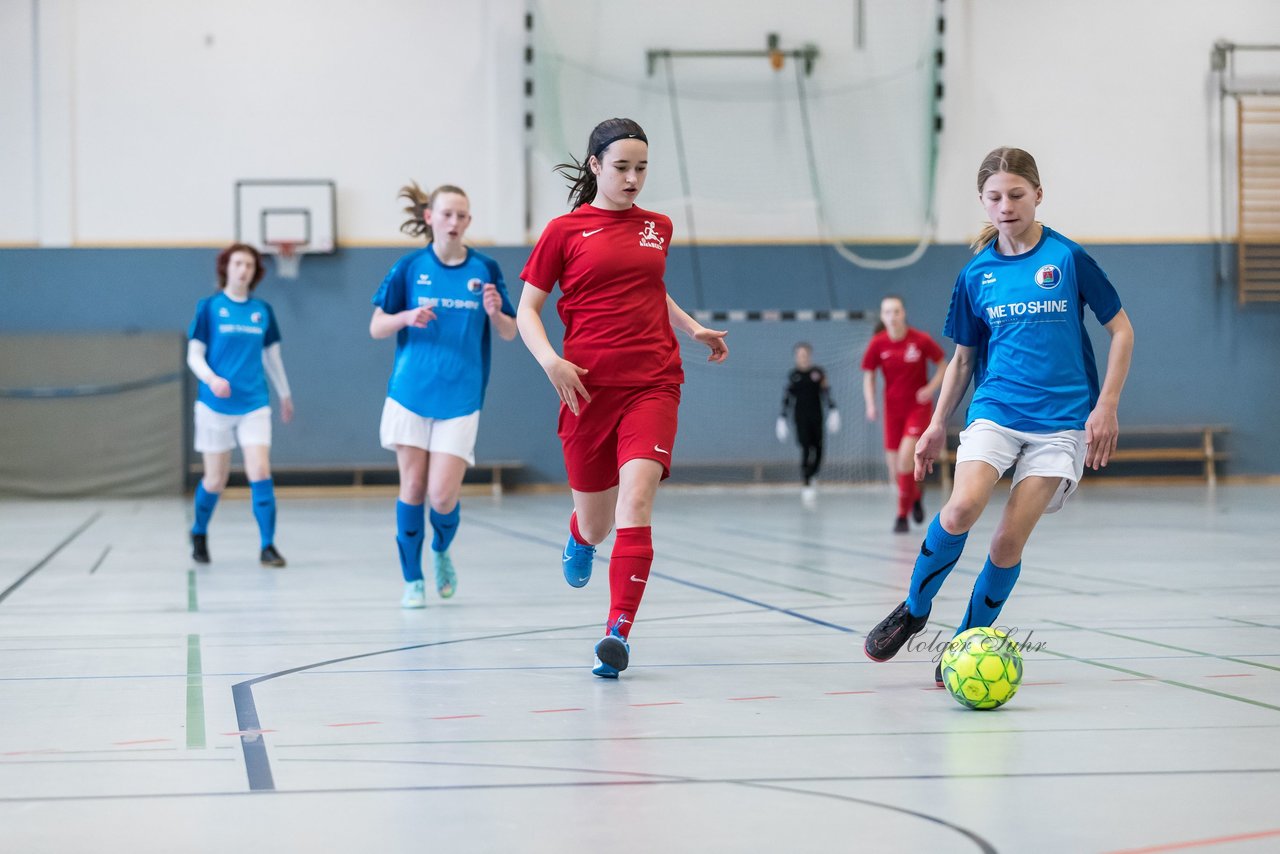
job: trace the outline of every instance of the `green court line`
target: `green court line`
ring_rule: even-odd
[[[188,653],[187,657],[186,724],[186,749],[205,749],[206,743],[200,637],[196,634],[189,634],[187,638]]]
[[[188,570],[188,612],[198,612],[197,586],[195,570]]]
[[[1274,671],[1280,671],[1280,666],[1273,665],[1241,658],[1215,654],[1204,651],[1156,641],[1102,629],[1084,627],[1056,620],[1045,621],[1065,627],[1110,636],[1135,642],[1167,649],[1189,653],[1202,657],[1206,657]]]

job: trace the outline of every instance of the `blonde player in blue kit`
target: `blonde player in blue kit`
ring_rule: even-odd
[[[405,585],[402,608],[425,608],[422,556],[426,518],[424,503],[429,499],[436,589],[441,598],[450,598],[456,590],[456,573],[448,550],[459,525],[459,491],[467,466],[474,463],[474,449],[490,366],[491,326],[506,341],[516,336],[515,312],[497,263],[461,242],[471,219],[468,197],[459,187],[444,185],[427,194],[414,183],[402,188],[399,195],[411,203],[405,210],[410,216],[400,230],[429,240],[427,246],[401,258],[391,269],[374,296],[370,333],[376,340],[396,335],[395,360],[380,424],[381,446],[396,453],[400,480],[399,499],[396,506],[398,552]]]
[[[933,598],[959,559],[969,530],[977,522],[1004,471],[1014,467],[1012,491],[957,632],[993,625],[1020,574],[1023,550],[1041,515],[1057,511],[1076,488],[1085,467],[1104,467],[1114,452],[1119,434],[1117,408],[1132,356],[1133,328],[1108,277],[1082,248],[1034,219],[1043,194],[1036,164],[1030,153],[1014,148],[998,148],[987,155],[978,170],[978,193],[990,221],[974,244],[976,254],[956,280],[944,332],[956,342],[955,354],[946,369],[936,410],[915,451],[915,478],[921,481],[944,448],[947,421],[973,380],[975,388],[957,453],[953,493],[929,527],[914,568],[906,600],[868,633],[863,650],[873,661],[888,661],[927,623]],[[1100,385],[1092,346],[1082,319],[1087,305],[1111,337],[1105,376]]]
[[[192,556],[197,563],[210,562],[207,540],[208,524],[228,479],[232,449],[239,443],[251,492],[252,510],[260,530],[260,561],[264,566],[283,567],[286,562],[275,547],[276,504],[269,458],[272,430],[267,381],[268,377],[280,400],[282,421],[290,422],[294,409],[281,355],[280,335],[271,306],[251,294],[265,274],[260,253],[247,244],[233,244],[218,255],[216,265],[219,293],[201,300],[188,332],[188,366],[200,381],[195,413],[195,450],[203,454],[203,475],[194,497],[194,522],[191,530]]]

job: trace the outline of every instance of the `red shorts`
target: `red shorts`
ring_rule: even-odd
[[[912,404],[908,406],[894,406],[886,405],[884,434],[885,438],[885,449],[889,451],[897,451],[904,438],[918,438],[929,425],[933,411],[932,402],[921,404]]]
[[[619,468],[632,459],[653,459],[663,464],[663,480],[670,475],[671,456],[676,436],[680,388],[677,383],[651,387],[602,387],[591,390],[591,402],[582,402],[577,417],[562,403],[559,415],[558,434],[562,443],[569,484],[572,489],[582,492],[600,492],[619,485]]]

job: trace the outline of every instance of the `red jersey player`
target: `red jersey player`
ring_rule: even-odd
[[[897,533],[908,533],[907,513],[911,513],[917,524],[925,521],[920,489],[914,478],[914,453],[917,440],[930,423],[933,399],[944,373],[936,369],[931,381],[928,376],[927,361],[941,367],[945,355],[936,341],[926,333],[907,326],[905,306],[900,296],[885,296],[880,307],[881,328],[869,342],[862,361],[864,380],[863,384],[867,421],[877,420],[875,370],[881,370],[885,378],[884,407],[884,429],[886,460],[890,476],[898,485],[898,505],[894,528]]]
[[[707,329],[682,310],[667,293],[663,278],[673,229],[669,218],[633,204],[644,184],[648,161],[647,137],[637,123],[628,119],[609,119],[592,130],[585,160],[556,167],[573,182],[569,197],[572,211],[548,223],[520,276],[525,283],[516,317],[523,341],[545,371],[561,400],[558,429],[574,503],[562,564],[567,583],[577,588],[590,580],[595,547],[618,526],[609,565],[611,603],[604,638],[596,644],[595,675],[614,679],[629,663],[629,632],[649,576],[652,561],[651,512],[659,481],[669,477],[683,374],[674,326],[710,348],[709,362],[722,362],[727,357],[726,332]],[[562,292],[556,308],[565,328],[562,357],[549,342],[540,312],[557,280]]]

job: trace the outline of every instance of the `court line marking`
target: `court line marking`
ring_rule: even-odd
[[[1192,654],[1204,658],[1210,658],[1280,672],[1280,666],[1277,666],[1238,657],[1223,655],[1120,633],[1104,629],[1076,625],[1062,621],[1049,619],[1044,622],[1076,630],[1123,639],[1143,644]]]
[[[1280,836],[1280,829],[1264,831],[1171,843],[1139,848],[1126,849],[1107,852],[1105,854],[1157,854],[1157,852],[1166,852],[1194,848]]]
[[[202,660],[199,634],[188,634],[187,639],[186,725],[186,749],[204,749],[206,745],[206,734],[203,689]]]
[[[59,552],[73,541],[102,515],[102,511],[95,511],[90,517],[57,545],[43,558],[0,593],[0,604],[36,573],[50,562]]]
[[[89,574],[94,574],[104,561],[113,547],[111,545],[107,545],[102,552],[96,561],[89,570]]]

